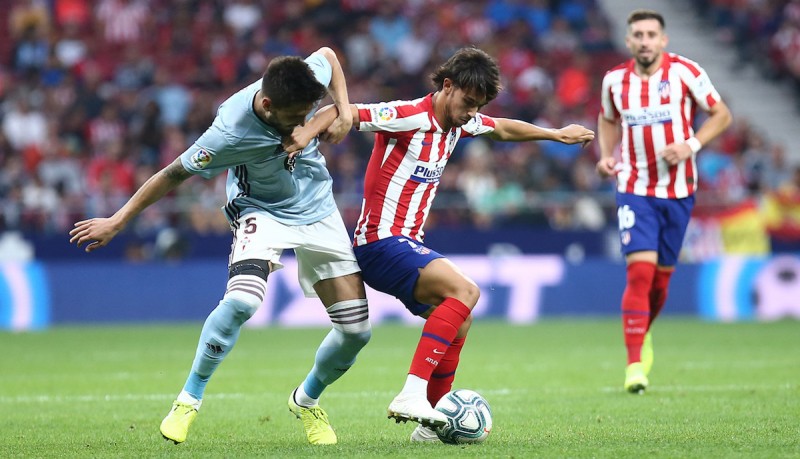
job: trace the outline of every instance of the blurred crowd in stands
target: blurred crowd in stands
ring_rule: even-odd
[[[599,85],[605,71],[628,56],[613,48],[611,24],[594,0],[482,0],[458,2],[439,0],[378,1],[373,0],[10,0],[11,8],[0,8],[0,230],[64,234],[78,219],[110,215],[126,201],[142,182],[185,150],[210,124],[220,101],[260,77],[270,59],[283,54],[306,55],[325,45],[333,48],[343,61],[352,103],[418,98],[432,91],[427,74],[461,46],[474,44],[492,54],[500,64],[506,90],[484,110],[485,114],[522,119],[547,127],[578,123],[594,128],[599,105]],[[567,146],[551,142],[511,144],[478,139],[463,143],[449,164],[429,226],[472,225],[484,228],[528,224],[564,229],[602,229],[615,224],[612,186],[595,175],[596,147]],[[781,188],[800,196],[800,174],[789,170],[784,145],[776,145],[739,117],[734,127],[700,153],[701,202],[725,206]],[[796,79],[800,74],[799,6],[797,1],[709,1],[702,2],[735,37],[735,44],[781,50],[769,55],[777,69]],[[193,177],[174,196],[145,211],[132,230],[146,235],[171,227],[210,235],[229,231],[219,207],[224,204],[224,176],[211,181]],[[342,144],[323,146],[334,181],[334,189],[348,225],[352,227],[359,212],[363,175],[371,149],[372,135],[353,131]],[[763,17],[750,11],[755,4],[766,6]]]
[[[718,41],[735,46],[739,59],[739,63],[753,63],[770,79],[789,81],[796,93],[800,109],[800,0],[691,0],[689,2],[699,14],[715,27]]]

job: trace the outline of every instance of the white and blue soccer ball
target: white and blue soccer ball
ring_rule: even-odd
[[[452,444],[481,443],[487,438],[492,428],[492,414],[489,404],[481,395],[474,391],[465,389],[459,389],[450,392],[443,396],[436,405],[435,409],[445,414],[449,422],[444,426],[436,429],[437,435],[442,442]]]

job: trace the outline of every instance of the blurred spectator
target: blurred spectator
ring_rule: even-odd
[[[95,12],[98,25],[103,31],[103,38],[109,43],[115,44],[136,43],[148,34],[147,23],[150,14],[147,0],[100,0]]]
[[[12,106],[6,113],[3,119],[2,129],[4,135],[13,148],[20,151],[32,148],[38,149],[42,144],[46,136],[47,130],[47,124],[43,113],[33,107],[31,103],[31,98],[38,98],[38,95],[30,94],[20,94],[12,101]]]
[[[33,25],[30,25],[22,31],[18,40],[15,46],[13,58],[13,67],[18,73],[27,75],[34,74],[43,68],[47,62],[50,52],[50,46],[42,30]]]
[[[19,40],[23,39],[27,34],[33,31],[38,35],[43,37],[49,33],[50,27],[50,13],[48,9],[47,2],[43,0],[12,0],[13,4],[10,11],[9,18],[9,27],[12,38]]]
[[[243,38],[249,35],[261,21],[262,15],[262,8],[257,4],[255,0],[233,0],[225,7],[224,16],[225,23],[232,28],[235,33],[238,37]]]
[[[57,38],[54,48],[54,52],[57,59],[65,68],[70,69],[79,64],[84,60],[88,52],[87,46],[80,34],[79,24],[75,22],[68,22],[64,25],[62,35]]]

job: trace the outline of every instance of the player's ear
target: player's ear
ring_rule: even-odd
[[[669,39],[668,35],[665,33],[663,33],[662,38],[662,48],[666,47],[668,45]]]
[[[444,78],[442,85],[442,89],[445,94],[449,94],[452,91],[453,87],[453,81],[449,78]]]
[[[271,107],[272,103],[270,98],[265,96],[260,100],[263,109],[267,112],[269,112]]]

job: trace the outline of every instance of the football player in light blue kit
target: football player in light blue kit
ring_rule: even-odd
[[[347,231],[334,202],[331,177],[318,147],[317,135],[322,134],[330,141],[339,142],[353,126],[344,76],[335,53],[325,46],[304,60],[298,57],[280,57],[271,61],[262,79],[240,90],[221,105],[212,126],[174,162],[150,178],[119,211],[109,218],[95,218],[78,222],[69,234],[78,247],[87,242],[87,253],[104,246],[137,215],[194,174],[209,178],[227,170],[227,203],[223,209],[234,233],[226,292],[203,326],[192,368],[184,387],[159,429],[164,437],[177,443],[185,441],[190,426],[199,411],[208,379],[236,343],[242,325],[253,315],[265,297],[268,273],[283,267],[279,259],[284,249],[294,249],[298,261],[299,281],[307,297],[320,297],[334,326],[318,348],[313,369],[288,399],[289,408],[302,422],[310,444],[334,444],[338,439],[318,401],[323,390],[348,370],[371,334],[365,290]],[[310,118],[327,91],[341,114],[332,123]],[[306,124],[307,130],[293,130]]]

